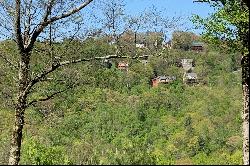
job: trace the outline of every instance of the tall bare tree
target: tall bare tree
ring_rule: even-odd
[[[103,27],[108,30],[109,35],[111,35],[114,42],[116,42],[119,35],[123,30],[122,29],[123,26],[122,25],[125,13],[124,13],[125,11],[124,10],[125,4],[123,0],[104,0],[100,6],[101,6],[102,19]]]
[[[144,13],[140,13],[136,16],[128,16],[127,20],[127,24],[126,26],[134,32],[134,42],[136,45],[137,41],[137,35],[138,31],[140,31],[141,29],[141,31],[145,29],[145,25],[146,26],[148,21],[146,15]]]
[[[72,87],[72,85],[66,87],[65,89],[56,91],[45,96],[41,96],[37,98],[33,98],[31,97],[38,87],[41,88],[40,84],[46,80],[51,80],[50,75],[61,67],[87,61],[108,59],[115,58],[141,58],[139,57],[128,57],[115,55],[111,55],[102,57],[78,58],[74,58],[70,57],[70,61],[65,55],[62,55],[53,50],[53,38],[56,37],[63,38],[63,34],[58,30],[64,26],[71,31],[73,36],[79,29],[80,23],[77,23],[75,29],[72,24],[79,21],[79,17],[82,13],[83,9],[87,10],[87,6],[94,3],[93,0],[67,0],[63,1],[53,0],[18,0],[12,1],[0,1],[0,36],[4,39],[8,38],[14,40],[18,49],[17,57],[15,58],[11,58],[1,53],[0,54],[3,59],[14,68],[18,70],[17,89],[16,97],[14,100],[15,118],[10,148],[9,159],[9,165],[17,165],[20,160],[20,154],[22,142],[22,135],[25,117],[25,112],[28,107],[40,102],[46,101]],[[34,56],[33,52],[42,51],[37,49],[36,44],[39,44],[39,40],[44,41],[45,45],[48,43],[49,51],[48,57],[42,56],[44,54],[40,54],[42,59],[45,58],[46,63],[43,69],[37,71],[31,66],[36,66],[40,62],[32,62],[31,59]],[[46,43],[46,36],[50,39]],[[60,56],[64,56],[64,60],[60,59]],[[76,48],[70,48],[74,50]],[[16,61],[18,61],[16,66]]]
[[[54,0],[44,0],[40,1],[36,0],[17,0],[13,1],[2,1],[0,5],[1,7],[1,19],[0,26],[2,34],[8,37],[14,37],[18,50],[18,93],[15,102],[15,119],[12,136],[9,159],[9,165],[17,165],[20,160],[20,154],[22,138],[22,133],[24,122],[25,111],[32,103],[49,99],[61,92],[57,92],[43,98],[31,101],[28,101],[28,97],[31,93],[33,87],[48,75],[60,67],[73,63],[76,63],[85,60],[81,60],[58,62],[54,62],[40,73],[32,77],[30,67],[30,62],[35,43],[41,35],[42,36],[48,26],[54,23],[70,18],[74,15],[82,10],[94,0],[83,0],[79,1],[73,0],[60,1]]]

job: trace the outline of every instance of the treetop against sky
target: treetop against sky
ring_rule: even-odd
[[[148,7],[154,6],[159,9],[165,11],[168,16],[172,17],[177,15],[184,16],[187,20],[187,24],[186,26],[194,32],[199,33],[202,31],[193,29],[193,27],[192,22],[188,20],[188,17],[191,17],[192,14],[196,14],[202,17],[206,17],[207,16],[215,10],[206,3],[194,3],[193,0],[125,0],[127,13],[134,14],[139,13],[137,12],[142,11],[146,8],[150,8]]]
[[[175,16],[178,17],[178,16],[182,17],[182,18],[181,22],[184,23],[184,27],[180,27],[180,30],[186,30],[191,31],[197,34],[201,33],[203,31],[200,29],[194,29],[194,27],[192,23],[189,18],[193,15],[191,14],[196,14],[202,17],[208,16],[210,12],[212,14],[213,10],[208,4],[204,3],[194,3],[193,0],[124,0],[124,5],[125,3],[124,10],[125,8],[124,14],[129,15],[138,15],[144,11],[144,9],[149,10],[153,7],[157,8],[160,11],[162,11],[162,15],[170,18]],[[89,29],[97,29],[102,27],[98,25],[97,21],[92,22],[94,21],[88,17],[92,17],[88,14],[91,13],[92,16],[96,17],[100,17],[101,13],[98,7],[98,2],[102,2],[102,0],[94,0],[92,4],[89,5],[92,6],[96,5],[96,7],[92,7],[88,8],[82,12],[81,16],[85,23],[86,24],[82,25],[82,29],[88,30]],[[168,39],[170,39],[173,31],[169,30],[170,31],[166,34]],[[73,31],[74,28],[69,28],[69,26],[65,29]],[[5,39],[3,38],[5,37],[0,35],[0,39]],[[67,34],[66,31],[61,31],[65,34]],[[4,0],[0,0],[0,3],[5,1]],[[0,19],[1,22],[6,20]]]

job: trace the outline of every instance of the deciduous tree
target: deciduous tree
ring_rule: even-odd
[[[62,91],[56,92],[48,96],[32,100],[34,101],[28,101],[28,97],[32,92],[33,87],[51,73],[57,69],[63,66],[82,61],[82,60],[59,62],[61,61],[54,61],[42,72],[32,77],[31,65],[31,58],[35,43],[46,31],[46,28],[50,25],[57,22],[62,22],[69,18],[73,20],[72,16],[78,13],[91,3],[94,0],[72,1],[59,1],[51,0],[47,1],[25,0],[17,0],[13,1],[2,1],[0,5],[1,17],[0,27],[2,32],[9,38],[13,37],[16,43],[18,50],[18,62],[19,60],[18,69],[18,93],[15,102],[15,119],[11,143],[9,162],[10,165],[15,165],[19,163],[22,138],[22,133],[24,122],[25,110],[32,104],[39,101],[46,101]]]
[[[245,165],[249,165],[249,84],[247,80],[249,80],[249,19],[249,0],[198,0],[195,2],[205,2],[209,4],[216,9],[216,12],[207,18],[203,19],[198,16],[194,16],[194,22],[200,26],[205,29],[204,36],[208,41],[215,42],[225,41],[233,48],[241,52],[242,54],[241,64],[242,70],[242,78],[243,100],[243,109],[242,113],[243,125],[243,160]]]

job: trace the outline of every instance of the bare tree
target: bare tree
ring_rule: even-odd
[[[103,23],[103,27],[108,30],[109,35],[113,36],[112,37],[113,42],[117,42],[117,38],[119,37],[119,33],[122,33],[123,31],[123,27],[122,25],[125,13],[124,14],[124,10],[125,4],[123,0],[104,0],[100,6],[101,6],[101,12],[103,17],[101,22]]]
[[[8,58],[5,54],[0,54],[2,59],[3,59],[15,69],[17,69],[18,76],[17,81],[17,87],[16,98],[14,101],[15,119],[11,141],[9,159],[9,165],[17,165],[20,160],[20,155],[22,140],[22,135],[24,124],[25,110],[29,107],[36,104],[36,103],[46,101],[51,99],[55,96],[73,87],[72,84],[61,90],[57,90],[47,95],[36,98],[31,97],[34,92],[41,87],[41,82],[53,80],[49,76],[58,69],[65,66],[82,62],[115,58],[142,58],[140,57],[124,57],[116,55],[112,55],[101,57],[79,58],[72,58],[69,60],[66,56],[59,53],[53,50],[53,40],[57,37],[61,38],[63,34],[59,31],[55,31],[65,26],[72,31],[72,35],[79,31],[79,23],[77,23],[75,29],[73,29],[74,26],[67,24],[71,22],[75,22],[81,11],[91,4],[93,0],[69,0],[65,1],[49,0],[17,0],[13,1],[3,1],[0,5],[1,18],[0,27],[2,33],[0,36],[4,38],[10,38],[14,40],[18,49],[17,57],[13,59]],[[38,64],[31,63],[31,59],[34,55],[33,52],[38,52],[42,59],[44,58],[46,62],[43,69],[37,71],[31,67]],[[43,40],[48,49],[44,51],[43,49],[37,49],[36,44],[39,44],[38,40]],[[60,59],[61,56],[64,56],[64,60]],[[48,56],[45,51],[49,50]],[[42,56],[44,53],[48,57]],[[65,80],[56,80],[60,82]],[[46,38],[46,37],[48,37],[48,43]]]
[[[93,5],[93,0],[66,0],[62,1],[56,0],[8,0],[0,2],[0,38],[6,39],[6,38],[14,40],[18,49],[17,56],[13,59],[1,53],[0,57],[6,61],[18,73],[17,80],[17,91],[13,106],[15,110],[15,119],[11,141],[9,160],[9,165],[15,165],[19,163],[20,159],[20,153],[22,141],[22,135],[24,124],[25,110],[30,106],[36,103],[48,100],[72,87],[72,85],[66,87],[65,89],[56,91],[47,95],[32,99],[30,97],[41,83],[46,80],[51,80],[48,76],[61,67],[87,61],[117,58],[130,58],[134,59],[142,57],[131,56],[129,57],[117,55],[113,55],[102,57],[81,58],[68,60],[64,55],[65,60],[60,59],[61,56],[57,52],[53,50],[53,42],[55,38],[63,39],[65,31],[60,31],[60,29],[64,27],[70,31],[68,36],[74,36],[79,31],[82,26],[81,21],[80,22],[83,9],[87,10],[87,6]],[[124,14],[124,4],[123,0],[110,0],[108,1],[103,1],[102,9],[105,18],[104,25],[101,29],[106,27],[115,40],[123,33],[126,26],[122,27],[122,22]],[[46,41],[48,37],[48,47],[49,51],[44,68],[38,71],[34,70],[31,66],[37,65],[30,62],[34,52],[39,52],[41,55],[45,53],[44,50],[39,50],[35,47],[38,40]],[[142,20],[135,26],[137,31],[139,30],[144,20]]]
[[[137,41],[137,35],[138,31],[140,31],[141,29],[141,31],[145,29],[148,21],[146,16],[144,12],[143,13],[139,13],[137,16],[133,16],[133,15],[127,17],[127,24],[126,26],[134,32],[134,42],[136,45]]]
[[[58,62],[53,62],[42,72],[32,77],[30,67],[31,63],[30,61],[36,40],[44,34],[48,26],[58,22],[62,24],[62,20],[71,19],[94,0],[86,0],[78,1],[74,0],[68,1],[44,0],[45,1],[29,0],[16,0],[14,1],[2,1],[0,6],[1,16],[0,28],[2,33],[0,35],[10,38],[13,36],[18,48],[18,92],[14,107],[15,107],[15,119],[12,136],[9,160],[9,165],[18,165],[20,158],[20,153],[22,138],[22,132],[24,124],[24,114],[26,109],[32,104],[39,101],[46,101],[62,91],[56,92],[43,98],[32,100],[34,101],[28,101],[28,96],[33,92],[31,92],[34,86],[48,75],[60,67],[73,63],[76,63],[84,60]]]

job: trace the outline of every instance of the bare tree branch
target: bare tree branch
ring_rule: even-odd
[[[24,1],[25,5],[25,15],[27,15],[27,20],[24,20],[24,33],[23,40],[25,46],[26,44],[27,46],[28,42],[30,36],[31,22],[33,18],[33,16],[31,12],[31,10],[33,3],[32,5],[33,1],[31,0],[28,1],[30,2]]]
[[[209,3],[222,4],[223,6],[227,5],[225,4],[229,2],[232,0],[193,0],[193,2],[202,2],[200,3],[204,2]],[[239,0],[242,1],[249,7],[249,1],[247,0]]]
[[[77,63],[89,61],[96,60],[110,59],[114,58],[131,59],[136,59],[148,57],[148,55],[140,56],[131,57],[127,56],[111,55],[107,55],[109,56],[100,57],[96,57],[87,59],[87,58],[80,59],[68,61],[58,62],[60,63],[55,64],[50,67],[46,69],[31,80],[25,90],[22,95],[25,96],[29,93],[31,89],[35,84],[39,82],[46,77],[46,76],[54,71],[60,67],[72,64],[76,64]]]
[[[24,50],[22,35],[21,30],[21,11],[20,13],[21,5],[21,0],[17,0],[14,2],[16,2],[15,19],[15,30],[16,38],[18,46],[18,47],[20,50]]]
[[[63,15],[53,17],[49,20],[46,22],[44,23],[49,24],[56,21],[70,16],[80,11],[81,10],[93,1],[94,0],[86,0],[86,1],[81,4],[81,5],[76,8],[72,9],[71,10],[67,12],[62,14]]]
[[[49,15],[52,9],[53,1],[49,1],[51,2],[50,6],[49,4],[45,13],[45,15],[43,19],[37,28],[34,32],[30,40],[29,44],[27,48],[27,51],[30,51],[32,49],[37,38],[44,29],[46,27],[50,24],[56,21],[70,16],[80,11],[81,10],[93,1],[94,0],[87,0],[84,2],[79,6],[69,11],[58,16],[55,16],[49,19],[48,18]]]
[[[38,99],[33,100],[27,104],[27,108],[28,107],[35,104],[35,103],[40,102],[46,101],[51,99],[57,95],[62,93],[68,90],[69,89],[71,88],[66,88],[66,89],[59,91],[56,92],[46,96],[47,97],[45,97]]]

